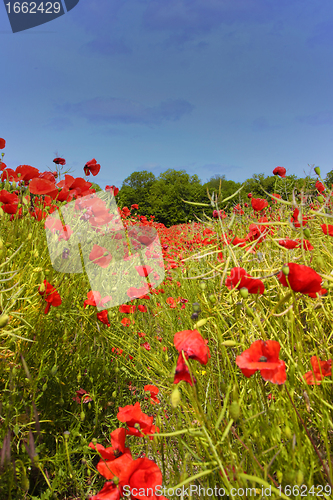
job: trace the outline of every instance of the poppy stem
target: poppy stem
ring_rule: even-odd
[[[328,481],[331,487],[332,488],[333,488],[333,484],[331,480],[330,476],[324,463],[322,459],[321,455],[312,438],[303,420],[298,412],[296,408],[289,392],[286,386],[285,385],[285,389],[291,403],[295,411],[297,416],[305,430],[308,437],[317,455],[325,473]]]

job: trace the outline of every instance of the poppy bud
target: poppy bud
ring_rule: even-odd
[[[304,236],[308,238],[311,236],[310,230],[307,228],[305,228],[303,232]]]
[[[0,206],[0,216],[2,217],[4,214],[4,212],[2,208]]]
[[[171,404],[173,408],[176,408],[178,405],[181,399],[181,395],[179,390],[178,387],[176,387],[171,394]]]
[[[0,250],[2,250],[3,246],[3,242],[1,238],[0,240]]]
[[[59,400],[60,407],[61,406],[63,406],[65,402],[64,401],[63,397],[62,396]]]
[[[290,271],[289,267],[287,266],[283,266],[282,271],[285,276],[288,276]]]
[[[240,294],[245,300],[248,296],[248,292],[249,293],[247,288],[245,287],[244,287],[240,289]]]
[[[42,390],[44,393],[47,389],[47,383],[45,383],[42,388]]]
[[[205,290],[207,286],[208,285],[204,282],[201,282],[199,285],[199,287],[202,289],[200,290]]]
[[[192,304],[192,308],[194,312],[198,313],[201,312],[200,304],[196,302]]]
[[[77,376],[77,382],[80,382],[81,378],[81,372],[79,372]]]
[[[227,340],[225,341],[221,344],[227,347],[233,347],[237,345],[238,344],[234,341],[230,340]]]
[[[12,188],[15,189],[16,189],[17,185],[15,181],[13,181],[12,184]]]
[[[199,327],[203,326],[207,323],[208,319],[206,318],[204,318],[200,320],[195,324],[195,329]]]
[[[32,238],[32,233],[29,233],[27,237],[27,240],[31,240]]]
[[[285,432],[285,436],[286,434],[287,439],[291,439],[292,438],[292,434],[291,430],[289,426],[286,426],[284,430]]]
[[[82,422],[85,420],[85,413],[83,410],[80,414],[80,418]]]
[[[89,411],[91,408],[91,403],[89,401],[88,406]]]
[[[54,365],[51,370],[51,375],[54,376],[55,376],[55,373],[56,375],[58,369],[57,365]]]
[[[119,483],[119,478],[117,476],[113,476],[112,480],[115,485],[118,485]]]
[[[304,475],[302,471],[300,470],[298,470],[296,474],[296,482],[298,486],[301,486],[303,483],[304,479]]]
[[[230,406],[229,412],[232,419],[236,421],[237,420],[239,419],[240,413],[240,407],[237,401],[233,401]]]
[[[215,295],[214,294],[210,294],[212,295],[208,295],[210,296],[208,297],[211,303],[216,303],[216,299],[217,300]]]
[[[30,487],[30,483],[28,478],[27,477],[25,468],[23,468],[21,476],[21,486],[23,490],[23,491],[28,492],[28,491]]]
[[[8,324],[9,320],[9,316],[6,314],[0,316],[0,328],[2,328]]]
[[[39,293],[42,294],[44,293],[46,288],[45,289],[45,285],[43,282],[39,287]]]
[[[116,389],[112,394],[112,397],[115,398],[116,398],[117,394],[117,393]]]
[[[320,167],[316,166],[314,169],[315,173],[319,176],[321,175]]]
[[[276,473],[279,484],[281,484],[283,477],[283,473],[281,471],[277,471]]]
[[[323,257],[322,259],[322,256],[318,256],[316,260],[317,265],[320,267],[324,267],[324,263],[325,264]]]
[[[317,197],[318,202],[321,203],[324,201],[324,197],[320,195]]]

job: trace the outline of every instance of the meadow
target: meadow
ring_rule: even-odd
[[[332,499],[333,475],[332,445],[333,411],[331,358],[333,265],[333,220],[331,186],[326,186],[316,166],[316,190],[309,191],[307,184],[289,200],[280,193],[260,199],[248,195],[248,203],[238,203],[238,192],[223,201],[220,193],[207,193],[206,208],[211,206],[211,216],[169,228],[140,215],[140,205],[117,209],[124,228],[123,249],[129,263],[136,250],[160,244],[162,259],[156,264],[158,253],[146,250],[150,265],[135,266],[143,288],[133,292],[132,275],[122,275],[122,287],[128,291],[128,300],[107,309],[108,298],[91,289],[88,273],[57,272],[49,254],[48,237],[66,246],[61,258],[67,263],[66,245],[73,234],[68,224],[49,226],[44,221],[70,202],[75,203],[77,218],[97,234],[109,224],[107,207],[93,205],[94,194],[88,175],[98,176],[99,166],[93,159],[84,166],[85,179],[61,173],[66,160],[55,158],[55,172],[42,172],[23,164],[14,171],[1,164],[0,216],[0,499],[116,500],[125,498],[149,500],[179,498],[316,498]],[[101,246],[90,259],[97,272],[105,271],[110,263],[107,250]],[[117,202],[117,187],[106,186],[105,191]],[[155,288],[159,267],[165,278]]]

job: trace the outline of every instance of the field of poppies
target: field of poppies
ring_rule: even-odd
[[[325,184],[316,166],[316,193],[306,185],[289,199],[281,191],[256,199],[248,192],[248,203],[239,203],[239,192],[223,200],[220,193],[207,193],[206,207],[211,207],[211,217],[169,228],[140,214],[140,206],[116,207],[118,188],[107,185],[101,195],[94,190],[88,176],[97,176],[101,168],[94,158],[83,167],[85,178],[75,178],[64,171],[65,158],[54,158],[55,171],[42,172],[26,164],[13,170],[0,163],[0,499],[118,500],[122,498],[152,500],[178,498],[332,498],[333,478],[333,401],[331,360],[333,263],[333,209],[332,187]],[[278,166],[272,173],[284,178],[286,170]],[[0,148],[5,149],[5,140],[0,138]],[[119,263],[111,267],[120,254]]]

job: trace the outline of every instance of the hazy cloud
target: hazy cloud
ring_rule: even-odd
[[[267,130],[273,130],[283,128],[281,125],[270,125],[267,119],[263,116],[261,116],[252,121],[252,129],[255,131],[261,132]]]
[[[55,117],[45,124],[45,126],[59,132],[69,128],[73,127],[73,123],[71,119],[66,117]]]
[[[148,125],[159,124],[164,120],[169,120],[174,121],[179,120],[183,115],[193,112],[194,106],[187,101],[182,99],[169,99],[160,103],[159,105],[152,107],[146,106],[138,102],[127,99],[97,97],[96,98],[83,101],[74,104],[68,103],[61,106],[57,106],[58,110],[71,114],[85,118],[90,122],[97,123],[143,124]]]
[[[80,51],[81,54],[88,52],[95,54],[97,53],[106,56],[122,54],[131,54],[133,51],[129,46],[125,44],[123,40],[110,40],[104,37],[100,37],[93,40],[81,46]]]
[[[329,125],[333,124],[333,113],[328,111],[322,111],[324,112],[319,112],[309,115],[302,116],[298,116],[297,115],[296,120],[302,123],[305,123],[309,125],[316,126],[324,125],[329,124]]]

